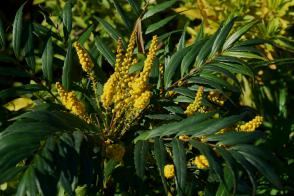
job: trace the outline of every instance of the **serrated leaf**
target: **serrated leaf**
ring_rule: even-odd
[[[63,67],[62,78],[62,84],[65,89],[68,90],[70,89],[72,81],[72,71],[74,59],[73,60],[74,51],[72,46],[71,41],[69,41],[66,55]]]
[[[172,83],[172,78],[176,72],[177,69],[180,65],[183,58],[190,49],[190,47],[186,47],[181,50],[177,51],[171,58],[168,64],[166,65],[164,73],[164,84],[165,88],[168,88]]]
[[[148,34],[155,31],[160,28],[167,24],[169,22],[177,16],[170,16],[166,18],[155,23],[148,26],[146,30],[145,34]]]
[[[114,67],[115,63],[115,55],[113,53],[101,39],[97,36],[95,38],[95,45],[98,50],[106,59],[110,64],[110,65]]]
[[[71,1],[67,1],[65,4],[65,5],[62,12],[63,31],[65,36],[66,41],[67,40],[72,29],[72,5]]]
[[[148,152],[148,143],[145,141],[140,141],[135,144],[134,154],[134,158],[136,173],[141,179],[143,179],[145,171],[145,157]]]
[[[0,46],[3,48],[5,48],[5,43],[6,45],[5,40],[5,36],[3,23],[1,17],[0,19]]]
[[[83,45],[90,36],[93,30],[94,30],[94,26],[92,25],[80,36],[79,40],[78,40],[81,45]]]
[[[227,39],[223,45],[223,46],[222,50],[224,51],[230,47],[233,45],[231,44],[233,44],[240,39],[242,35],[243,35],[252,27],[257,23],[257,21],[253,21],[251,22],[250,22],[246,24],[242,27],[240,28],[236,31]]]
[[[22,20],[23,14],[23,10],[25,3],[27,2],[23,3],[16,13],[13,24],[12,42],[14,52],[16,56],[16,57],[20,57],[21,49],[22,40],[23,22],[23,18]]]
[[[184,146],[182,142],[181,141],[177,139],[173,139],[172,144],[173,159],[175,166],[177,191],[179,195],[184,195],[184,191],[183,191],[185,188],[187,172],[186,159],[186,155]]]
[[[177,0],[172,0],[162,3],[156,5],[151,8],[149,8],[147,12],[144,15],[142,19],[143,19],[143,20],[148,18],[156,14],[157,13],[158,13],[165,10],[170,7],[174,4],[175,4]]]
[[[201,66],[205,61],[207,57],[210,53],[212,48],[212,44],[214,43],[215,37],[216,36],[218,32],[216,33],[211,37],[207,40],[206,40],[204,44],[201,48],[196,58],[194,65],[194,67],[201,67]]]
[[[245,143],[249,143],[253,142],[258,139],[265,135],[261,132],[256,131],[256,132],[251,133],[237,132],[227,132],[223,134],[208,136],[208,141],[217,141],[217,144],[220,145],[233,145]]]
[[[50,82],[52,82],[53,76],[53,51],[52,38],[50,37],[47,41],[45,48],[42,55],[42,69],[44,77]]]

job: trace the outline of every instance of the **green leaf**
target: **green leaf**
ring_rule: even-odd
[[[194,61],[195,61],[195,59],[201,48],[200,46],[203,44],[204,40],[200,40],[200,41],[195,42],[191,47],[190,51],[187,52],[182,61],[181,66],[181,75],[182,77],[186,74],[188,73],[189,69]]]
[[[5,103],[11,98],[19,96],[25,94],[30,94],[37,91],[45,90],[45,88],[39,85],[35,84],[25,84],[27,85],[18,86],[20,87],[15,87],[7,89],[0,91],[0,100],[1,105]]]
[[[80,37],[78,41],[82,46],[90,36],[93,30],[94,30],[94,26],[92,24]]]
[[[252,21],[248,23],[244,25],[244,26],[240,28],[236,31],[227,39],[223,45],[223,46],[222,50],[224,51],[228,49],[230,47],[237,41],[241,38],[242,34],[243,35],[252,27],[258,22],[256,21]]]
[[[66,41],[69,37],[69,35],[72,29],[72,6],[71,1],[67,1],[63,9],[62,14],[63,30]]]
[[[245,52],[231,51],[224,51],[223,54],[224,56],[228,56],[240,58],[256,59],[265,60],[263,61],[267,60],[265,58],[260,56],[256,54],[254,54],[250,52],[247,52],[243,51]]]
[[[72,74],[73,64],[74,58],[73,60],[74,51],[70,40],[68,43],[68,45],[67,52],[64,63],[62,75],[62,84],[65,89],[68,90],[70,89],[72,81]]]
[[[166,194],[168,192],[166,178],[165,180],[164,171],[164,167],[166,163],[166,151],[163,142],[157,137],[156,139],[155,137],[154,148],[154,154],[156,162],[160,175]]]
[[[177,45],[177,51],[182,49],[185,48],[185,44],[186,34],[186,28],[188,24],[189,23],[186,23],[183,30],[181,37]]]
[[[211,37],[207,40],[205,42],[201,48],[196,58],[194,65],[194,67],[201,67],[201,66],[205,61],[207,57],[210,53],[212,48],[212,44],[214,43],[215,39],[216,36],[218,32],[216,33]]]
[[[137,17],[141,16],[140,15],[140,7],[137,2],[136,0],[127,0],[129,4],[130,4],[134,11]]]
[[[246,113],[245,113],[238,115],[234,115],[227,117],[219,119],[211,119],[204,121],[198,123],[197,126],[192,127],[188,129],[184,129],[177,134],[178,135],[192,135],[193,137],[197,137],[206,136],[215,133],[223,128],[229,127],[233,125],[237,122],[243,119],[243,118]]]
[[[39,183],[34,170],[33,167],[29,167],[24,174],[17,188],[17,191],[16,196],[23,196],[28,195],[25,193],[30,193],[30,195],[39,195],[37,194],[41,192],[38,191],[37,183],[38,185]]]
[[[42,56],[42,68],[44,77],[50,82],[52,82],[53,76],[53,50],[52,39],[50,36],[49,39],[48,39],[44,50]]]
[[[96,47],[99,51],[106,59],[110,64],[111,65],[114,67],[115,63],[115,55],[113,53],[101,39],[97,36],[95,38],[95,45]]]
[[[149,114],[151,115],[146,115],[144,116],[150,119],[157,120],[167,120],[165,121],[174,120],[176,121],[179,120],[183,119],[179,116],[174,114]]]
[[[16,57],[20,57],[21,49],[22,40],[23,24],[23,18],[22,20],[23,14],[23,10],[25,3],[23,3],[16,13],[13,24],[12,42],[14,52],[16,56]]]
[[[5,48],[6,43],[5,42],[5,36],[3,23],[1,17],[0,20],[0,46],[3,48]]]
[[[136,172],[137,176],[138,176],[142,179],[143,179],[145,171],[145,157],[148,152],[148,143],[145,141],[140,141],[135,144],[134,155],[134,160]]]
[[[140,61],[140,62],[136,64],[131,66],[128,71],[129,75],[130,74],[141,71],[142,70],[143,70],[144,65],[144,61]]]
[[[261,159],[263,157],[268,159],[271,157],[267,157],[262,154],[262,152],[258,153],[256,153],[256,147],[249,148],[252,146],[238,146],[238,148],[234,148],[234,150],[238,150],[239,153],[243,155],[245,159],[258,169],[258,171],[262,173],[266,178],[278,188],[282,188],[282,186],[279,177],[270,165],[265,161]]]
[[[261,132],[256,131],[256,132],[249,133],[239,132],[226,132],[223,134],[208,136],[208,141],[217,141],[217,144],[220,145],[233,145],[245,143],[249,143],[253,142],[258,139],[265,135]]]
[[[122,35],[112,26],[107,22],[101,18],[97,17],[94,16],[94,17],[98,22],[102,24],[105,29],[109,34],[114,41],[118,41],[119,38],[123,38],[122,37]],[[122,39],[122,41],[124,48],[126,48],[126,44],[124,40]]]
[[[215,53],[219,51],[223,45],[229,33],[232,28],[234,23],[234,19],[231,20],[226,22],[226,23],[222,28],[221,26],[218,34],[217,34],[213,44],[212,47],[210,55],[212,56],[216,54]]]
[[[222,62],[224,63],[217,63],[209,64],[215,66],[215,67],[219,67],[233,73],[238,73],[246,75],[250,77],[254,77],[254,75],[253,71],[249,66],[240,64],[232,63],[228,63]]]
[[[186,156],[185,149],[183,143],[179,140],[175,138],[174,140],[173,138],[172,145],[173,159],[175,166],[176,174],[176,178],[177,192],[178,190],[179,195],[184,195],[185,186],[186,182],[187,171],[186,162]]]
[[[151,8],[149,8],[147,12],[144,15],[142,19],[143,19],[143,20],[148,18],[156,14],[157,13],[158,13],[165,10],[170,7],[178,1],[176,0],[171,0],[163,3],[157,4]]]
[[[179,67],[181,62],[183,58],[187,53],[190,49],[190,47],[186,47],[176,52],[171,58],[168,64],[166,65],[164,75],[164,84],[165,88],[168,88],[172,83],[172,78],[176,72],[177,68]]]
[[[128,17],[127,18],[127,13],[125,12],[117,1],[118,0],[112,0],[113,3],[115,7],[122,19],[129,32],[133,31],[132,30],[132,26]]]
[[[29,67],[33,70],[35,69],[35,60],[34,53],[33,36],[33,29],[32,24],[30,21],[27,25],[28,32],[28,36],[25,44],[24,51],[25,55],[25,59]]]
[[[195,125],[196,124],[206,120],[211,117],[212,114],[202,114],[200,113],[195,115],[178,122],[175,122],[167,124],[162,125],[156,128],[149,131],[144,132],[141,134],[136,138],[135,137],[135,142],[139,141],[140,140],[145,140],[159,136],[163,136],[172,135],[184,130],[192,130],[196,128]]]
[[[149,25],[146,30],[145,34],[148,34],[155,31],[160,28],[167,24],[169,22],[176,17],[175,14],[174,16],[170,16],[153,24]]]

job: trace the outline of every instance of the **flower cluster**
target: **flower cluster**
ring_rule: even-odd
[[[90,117],[86,115],[85,111],[85,107],[76,97],[74,92],[73,91],[67,92],[59,82],[57,82],[56,85],[57,90],[60,97],[60,99],[65,108],[69,110],[74,114],[85,120],[86,122],[90,123]]]
[[[209,91],[208,97],[207,95],[208,100],[220,106],[223,106],[224,104],[224,99],[220,94],[219,92],[215,91],[211,91],[210,93]]]
[[[164,176],[168,179],[170,179],[174,177],[175,176],[175,172],[174,165],[172,164],[168,164],[164,166]]]
[[[259,127],[263,122],[263,117],[258,115],[255,118],[248,122],[242,125],[237,125],[236,130],[238,131],[247,132],[251,132],[255,131],[255,129]]]
[[[209,163],[207,159],[204,155],[198,155],[200,156],[196,156],[194,162],[194,164],[198,167],[196,168],[203,169],[207,169],[209,167]]]
[[[77,52],[77,53],[80,63],[82,66],[83,71],[84,71],[89,74],[92,70],[94,66],[94,65],[89,55],[85,49],[83,48],[82,47],[78,42],[75,42],[73,46],[74,46]]]
[[[125,149],[124,146],[123,146],[119,144],[108,144],[106,147],[106,156],[109,158],[111,158],[117,161],[122,161],[123,157],[125,153]]]
[[[187,113],[187,116],[190,116],[194,114],[195,112],[199,111],[203,112],[203,108],[201,106],[203,96],[204,88],[205,87],[201,86],[198,89],[198,90],[195,97],[194,101],[189,105],[188,106],[185,112],[186,115]]]

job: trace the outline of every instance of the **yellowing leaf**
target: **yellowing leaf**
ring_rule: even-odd
[[[180,14],[184,15],[191,20],[200,19],[202,18],[201,14],[199,10],[200,9],[186,7],[184,6],[178,8],[172,9],[176,12]]]
[[[5,104],[4,107],[10,111],[18,111],[22,109],[30,107],[34,105],[34,102],[29,98],[18,98],[16,99],[15,99]]]

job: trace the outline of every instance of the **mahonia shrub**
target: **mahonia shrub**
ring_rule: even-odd
[[[79,39],[72,35],[71,10],[74,6],[74,1],[69,1],[65,4],[62,16],[63,31],[58,34],[43,26],[32,26],[34,21],[28,21],[29,34],[22,34],[23,20],[22,14],[24,5],[17,12],[13,28],[13,50],[19,61],[25,59],[32,75],[33,83],[1,91],[6,100],[30,92],[35,105],[27,111],[15,114],[0,134],[0,178],[1,190],[8,194],[25,195],[111,195],[118,194],[141,195],[223,195],[256,194],[256,177],[263,176],[276,187],[282,187],[278,177],[271,165],[274,155],[256,145],[264,141],[264,134],[260,128],[263,123],[263,117],[257,111],[239,104],[242,86],[238,77],[246,77],[250,81],[254,79],[253,64],[267,61],[255,47],[256,43],[240,38],[252,27],[251,23],[232,30],[235,22],[239,18],[229,18],[211,35],[207,35],[203,24],[193,42],[188,44],[185,30],[154,34],[175,16],[169,17],[148,26],[153,16],[173,5],[174,1],[165,2],[142,11],[131,29],[128,42],[106,21],[101,20],[107,30],[116,42],[116,49],[109,48],[96,32],[86,31]],[[41,54],[34,53],[33,40],[41,41],[44,45]],[[125,20],[127,16],[122,8],[115,2],[116,9]],[[135,11],[140,10],[140,6],[133,1],[128,1]],[[91,33],[96,37],[94,43],[86,43]],[[57,67],[53,63],[62,61],[62,67]],[[41,73],[42,77],[36,81],[37,73]],[[22,40],[27,40],[24,48]],[[175,34],[180,32],[179,40]],[[174,36],[176,41],[170,40]]]

